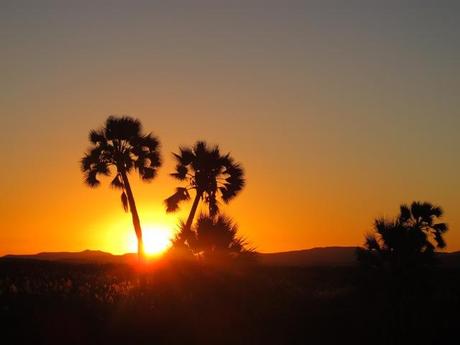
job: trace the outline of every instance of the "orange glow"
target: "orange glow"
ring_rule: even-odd
[[[174,6],[128,5],[126,11],[80,1],[73,8],[37,5],[37,9],[19,10],[14,6],[1,6],[2,32],[8,32],[8,49],[2,49],[1,129],[0,212],[0,255],[37,253],[43,251],[80,251],[89,249],[121,254],[134,250],[135,235],[130,213],[124,213],[120,200],[121,191],[109,187],[114,176],[101,178],[101,187],[92,189],[85,186],[78,162],[89,145],[88,132],[101,126],[109,115],[128,115],[141,120],[145,133],[152,133],[160,139],[163,164],[152,183],[144,183],[134,171],[129,177],[143,229],[166,226],[174,232],[180,220],[186,220],[193,201],[183,203],[179,212],[167,215],[164,202],[180,184],[169,175],[176,168],[171,153],[200,139],[220,146],[223,153],[229,152],[244,167],[247,185],[237,197],[221,209],[237,223],[241,234],[261,253],[325,246],[360,246],[376,217],[396,215],[399,204],[426,200],[442,206],[450,229],[446,236],[449,251],[460,251],[460,160],[458,155],[460,123],[458,89],[460,74],[455,72],[460,51],[456,33],[448,23],[437,26],[441,11],[426,11],[427,19],[407,24],[405,15],[394,16],[395,25],[386,25],[388,10],[372,13],[376,20],[358,20],[360,11],[316,11],[310,21],[302,6],[268,7],[262,12],[255,7],[191,6],[190,11]],[[220,21],[208,16],[218,12]],[[39,22],[40,34],[33,33]],[[99,30],[102,17],[105,28]]]
[[[128,253],[137,253],[137,239],[133,227],[130,215],[122,212],[111,212],[107,209],[106,214],[90,228],[92,234],[90,240],[93,245],[86,247],[98,249],[118,255]],[[160,208],[155,210],[153,205],[147,205],[148,213],[141,213],[141,223],[145,250],[147,255],[151,257],[158,256],[166,251],[171,245],[171,241],[176,235],[178,219],[176,215],[171,215],[165,214],[164,210]]]

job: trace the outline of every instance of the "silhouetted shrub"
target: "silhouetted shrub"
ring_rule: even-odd
[[[174,244],[175,251],[176,249],[188,250],[194,254],[210,260],[215,260],[233,258],[254,258],[255,250],[251,248],[246,240],[242,237],[238,235],[238,227],[231,219],[223,215],[212,217],[207,215],[201,214],[192,230],[188,230],[185,225],[181,223],[179,232],[177,238],[187,237],[187,242],[175,239]],[[185,231],[189,233],[184,237]]]

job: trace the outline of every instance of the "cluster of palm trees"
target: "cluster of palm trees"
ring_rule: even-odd
[[[437,222],[443,215],[443,211],[439,206],[435,206],[428,202],[413,202],[410,206],[406,205],[401,205],[399,215],[393,219],[380,218],[375,220],[374,225],[373,233],[366,236],[364,248],[360,248],[357,253],[359,261],[368,266],[385,268],[395,272],[403,272],[421,265],[432,262],[434,258],[434,253],[436,248],[444,248],[446,244],[443,236],[448,229],[447,223]]]
[[[221,202],[228,203],[243,189],[245,182],[243,168],[228,154],[221,154],[218,146],[209,146],[205,141],[199,141],[190,147],[180,147],[179,152],[173,154],[176,162],[175,172],[169,174],[182,183],[172,195],[165,200],[166,212],[174,212],[178,210],[181,203],[193,198],[193,202],[186,222],[180,224],[180,230],[174,241],[176,247],[185,247],[193,253],[204,253],[207,257],[221,252],[234,253],[251,252],[245,240],[237,235],[237,226],[228,218],[219,214]],[[86,182],[91,188],[100,185],[99,176],[113,176],[110,186],[121,191],[121,200],[124,210],[131,213],[134,228],[138,242],[138,254],[141,259],[144,253],[141,225],[134,197],[128,177],[130,173],[136,171],[144,181],[154,180],[162,163],[159,150],[159,140],[150,133],[144,134],[139,120],[127,116],[121,117],[109,116],[102,129],[89,131],[89,139],[92,145],[81,160],[81,167]],[[386,266],[398,270],[431,260],[436,247],[445,248],[444,234],[448,228],[445,223],[436,223],[437,219],[442,217],[443,213],[441,208],[426,202],[413,202],[410,206],[402,205],[398,216],[394,219],[377,219],[374,224],[374,233],[366,236],[365,247],[358,250],[358,260],[372,266]],[[194,227],[193,224],[200,202],[206,204],[208,213],[200,215]]]
[[[179,204],[193,197],[193,203],[187,221],[183,224],[175,241],[175,245],[184,245],[194,252],[235,251],[244,252],[246,242],[236,234],[237,228],[229,219],[219,214],[221,202],[228,203],[242,190],[245,184],[243,168],[228,154],[222,155],[218,146],[209,146],[203,141],[198,141],[191,147],[181,147],[174,157],[177,163],[175,170],[170,175],[182,183],[170,197],[165,200],[166,212],[173,212],[179,209]],[[144,254],[142,229],[134,197],[128,177],[130,173],[137,172],[144,181],[154,180],[162,163],[159,150],[160,146],[158,139],[150,133],[144,134],[139,120],[126,116],[120,117],[110,116],[106,121],[104,127],[98,130],[91,130],[89,134],[90,147],[81,160],[81,169],[84,174],[86,184],[96,188],[100,183],[99,176],[112,176],[111,186],[121,191],[121,200],[124,210],[131,213],[138,244],[138,254],[141,259]],[[209,213],[199,217],[196,227],[193,229],[193,222],[200,202],[206,203]]]

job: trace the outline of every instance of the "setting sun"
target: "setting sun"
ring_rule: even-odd
[[[172,245],[171,241],[173,237],[173,233],[171,229],[164,225],[144,225],[143,228],[143,236],[145,253],[149,256],[156,256],[161,254],[165,252]],[[129,242],[129,252],[137,252],[137,241],[135,236],[131,236]]]

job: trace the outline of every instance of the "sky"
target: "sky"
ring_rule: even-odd
[[[179,219],[185,218],[191,205],[184,204],[180,213],[166,215],[163,201],[178,185],[168,174],[175,168],[171,153],[200,139],[220,145],[222,152],[229,152],[245,169],[247,186],[223,211],[237,222],[241,234],[260,252],[284,251],[322,246],[360,246],[376,217],[397,215],[400,204],[415,200],[429,201],[442,206],[450,229],[446,236],[449,251],[460,250],[460,111],[460,6],[458,1],[134,1],[0,1],[0,148],[0,254],[98,249],[118,254],[132,250],[133,230],[129,214],[123,212],[118,193],[110,188],[107,178],[97,190],[85,187],[78,162],[89,145],[88,130],[101,127],[108,115],[129,115],[140,119],[146,131],[159,136],[164,164],[154,182],[145,184],[135,175],[130,176],[143,227],[151,230],[174,229]]]

